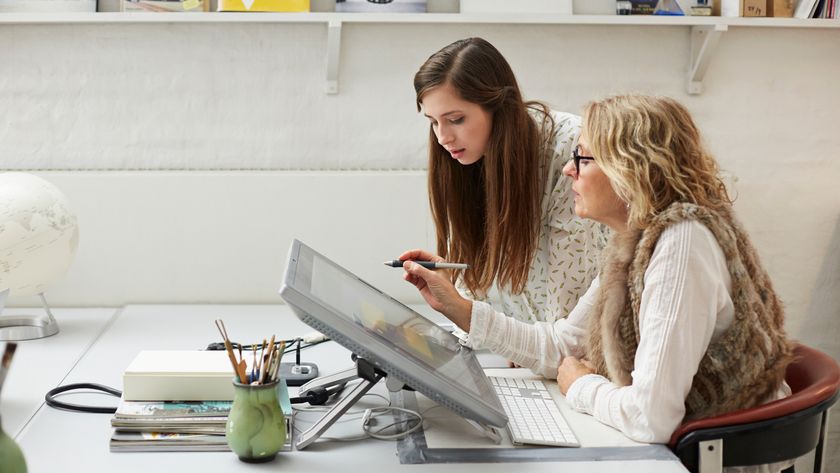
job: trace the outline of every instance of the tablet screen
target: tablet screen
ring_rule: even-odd
[[[299,241],[295,240],[291,248],[283,286],[280,293],[301,320],[314,327],[385,372],[434,400],[454,410],[463,416],[498,426],[506,425],[507,418],[499,401],[472,350],[462,346],[454,336],[434,323]]]

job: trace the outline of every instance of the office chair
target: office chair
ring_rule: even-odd
[[[840,387],[840,367],[836,361],[824,353],[803,345],[797,345],[794,360],[787,368],[785,379],[792,391],[791,396],[749,409],[745,409],[704,419],[695,420],[684,423],[673,434],[668,445],[691,473],[720,473],[724,467],[765,464],[794,459],[814,450],[814,473],[821,473],[829,409],[836,401]]]

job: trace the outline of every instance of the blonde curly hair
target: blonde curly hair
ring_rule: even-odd
[[[589,147],[598,165],[607,176],[619,198],[628,205],[628,224],[630,228],[641,229],[646,227],[650,219],[675,202],[689,202],[716,210],[722,210],[731,206],[732,201],[721,178],[718,164],[704,146],[698,129],[686,108],[674,99],[633,94],[613,96],[587,104],[582,122],[589,138]]]

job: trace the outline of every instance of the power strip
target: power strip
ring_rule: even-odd
[[[288,362],[280,364],[280,377],[285,380],[288,386],[300,386],[313,379],[318,377],[319,370],[315,363],[304,362],[299,364]]]

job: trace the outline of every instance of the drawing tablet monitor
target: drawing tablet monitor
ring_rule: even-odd
[[[460,345],[455,337],[432,322],[295,239],[291,247],[283,285],[279,292],[301,320],[323,333],[393,377],[466,418],[499,427],[507,425],[507,418],[497,397],[472,351]]]

